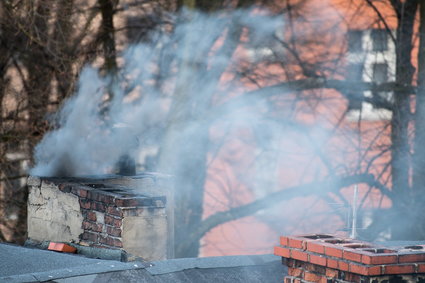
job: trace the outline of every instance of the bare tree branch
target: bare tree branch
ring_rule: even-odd
[[[376,180],[372,174],[358,174],[329,180],[322,182],[315,182],[303,185],[296,186],[284,189],[268,195],[260,199],[254,201],[248,204],[232,208],[226,211],[218,212],[210,216],[201,222],[197,230],[190,234],[186,241],[179,246],[180,249],[184,249],[188,246],[202,238],[208,231],[217,226],[224,223],[251,215],[262,209],[271,207],[281,202],[281,201],[303,196],[314,195],[321,196],[348,186],[359,183],[366,183],[381,190],[382,193],[391,197],[391,191]]]
[[[416,93],[416,87],[409,85],[401,85],[395,82],[387,82],[378,84],[374,82],[352,81],[332,79],[328,80],[323,78],[307,78],[298,80],[284,82],[269,86],[246,93],[223,104],[212,109],[209,115],[211,119],[218,117],[232,110],[235,106],[242,105],[247,105],[257,99],[268,98],[272,96],[281,95],[297,91],[303,91],[317,89],[333,89],[338,91],[346,97],[352,97],[351,93],[357,93],[366,91],[379,92],[391,92]],[[387,109],[392,111],[393,107],[392,103],[380,97],[363,97],[362,100],[371,104],[376,107]]]
[[[391,31],[390,27],[389,27],[387,22],[384,18],[382,14],[379,10],[371,0],[366,0],[367,3],[375,12],[384,25],[387,32],[390,36],[393,42],[395,43],[396,41],[396,39]]]

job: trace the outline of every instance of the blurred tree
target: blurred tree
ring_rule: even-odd
[[[176,257],[198,256],[202,237],[218,225],[247,216],[283,200],[312,194],[326,200],[332,197],[347,203],[339,189],[358,183],[365,183],[370,188],[376,188],[392,201],[392,211],[375,215],[376,219],[385,219],[394,239],[425,237],[425,224],[420,210],[423,200],[425,151],[421,147],[425,139],[423,88],[424,80],[424,4],[414,0],[401,1],[395,0],[382,1],[390,10],[371,1],[354,0],[345,2],[358,8],[374,12],[375,21],[391,35],[391,15],[397,18],[395,36],[390,36],[395,46],[395,82],[362,82],[343,78],[346,44],[338,35],[341,21],[327,26],[313,16],[324,4],[312,0],[258,1],[249,0],[229,1],[179,0],[175,1],[120,1],[108,0],[88,1],[66,0],[55,1],[49,0],[23,1],[0,1],[0,182],[0,240],[22,242],[25,238],[25,213],[26,189],[24,180],[34,146],[50,127],[56,127],[52,114],[73,91],[81,68],[88,63],[103,65],[104,74],[119,72],[119,51],[129,39],[123,40],[123,33],[132,27],[117,23],[120,17],[140,16],[148,26],[144,35],[152,28],[163,28],[163,32],[175,32],[170,27],[182,19],[169,20],[166,15],[186,7],[212,14],[255,5],[267,5],[273,13],[285,19],[285,27],[268,40],[255,41],[247,21],[230,21],[212,41],[207,33],[201,35],[202,47],[194,30],[183,35],[177,47],[184,56],[178,59],[176,70],[167,62],[161,66],[176,82],[171,98],[171,105],[161,129],[157,167],[174,174],[177,187],[186,188],[176,196]],[[310,132],[297,116],[304,111],[312,114],[311,119],[339,107],[343,109],[337,118],[330,121],[333,135],[343,135],[342,123],[351,110],[345,105],[354,95],[358,104],[367,103],[374,107],[392,112],[391,120],[382,123],[376,132],[387,134],[386,129],[391,128],[390,141],[377,150],[375,144],[377,137],[366,144],[347,139],[358,155],[350,162],[336,158],[324,144],[310,145],[323,170],[317,178],[307,177],[301,180],[299,186],[282,187],[276,186],[263,196],[259,196],[250,203],[230,205],[227,211],[220,211],[206,217],[203,208],[210,157],[220,150],[221,142],[211,141],[211,128],[217,117],[225,116],[231,108],[247,98],[264,102],[263,120],[288,127],[303,124],[302,137],[311,141]],[[246,86],[243,97],[220,97],[223,78],[231,74],[231,78]],[[215,53],[229,59],[237,56],[241,45],[249,56],[238,65],[209,64],[203,59]],[[258,151],[266,151],[273,156],[268,137],[258,134],[252,141]],[[389,101],[378,96],[362,96],[365,91],[379,92],[393,92],[393,100]],[[194,94],[207,84],[212,87],[201,100]],[[416,35],[420,40],[418,66],[414,65]],[[374,222],[372,237],[387,228]],[[360,136],[367,135],[362,129],[361,114],[355,128]],[[402,220],[407,217],[417,219],[421,225],[414,225]],[[248,176],[242,176],[239,181],[254,187]],[[166,84],[166,77],[158,75],[157,85]],[[377,164],[382,156],[387,156],[391,152],[390,160]],[[418,8],[420,8],[420,30],[417,31]],[[201,74],[210,73],[208,82],[203,81]],[[186,132],[185,127],[192,124],[197,128]],[[247,169],[246,175],[251,175],[256,170]],[[328,90],[337,96],[327,97]],[[326,186],[327,191],[313,189]],[[147,42],[148,35],[139,39]],[[412,112],[412,101],[417,102]],[[262,165],[272,160],[265,158]],[[132,9],[133,15],[124,14]],[[416,85],[415,67],[418,68]],[[416,135],[410,134],[413,126]]]

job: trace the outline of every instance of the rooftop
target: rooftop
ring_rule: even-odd
[[[59,253],[52,251],[31,248],[4,244],[0,244],[0,282],[56,282],[60,283],[83,282],[216,282],[281,282],[287,269],[282,265],[280,257],[271,255],[232,256],[201,258],[188,258],[149,262],[136,261],[130,262],[122,262],[114,260],[105,260],[89,258],[80,255]]]

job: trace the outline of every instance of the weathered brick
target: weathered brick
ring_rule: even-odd
[[[418,263],[417,266],[417,273],[425,273],[425,263]]]
[[[87,190],[79,187],[73,187],[71,192],[76,195],[82,198],[86,198],[88,193]]]
[[[287,266],[288,267],[295,267],[296,261],[296,260],[288,258],[282,258],[282,264]]]
[[[343,252],[343,258],[347,260],[358,262],[361,262],[361,255],[358,251],[354,250],[349,250],[345,249]]]
[[[92,190],[88,192],[87,198],[92,200],[95,201],[107,204],[114,204],[115,202],[116,197],[113,195],[104,193],[104,192],[96,190]]]
[[[107,194],[103,195],[102,200],[104,203],[109,204],[114,204],[115,202],[116,197],[111,195],[105,195]]]
[[[328,258],[327,261],[327,266],[334,269],[338,269],[338,261],[334,259]]]
[[[108,239],[109,239],[111,238],[107,236],[103,236],[103,235],[99,237],[99,243],[106,245],[108,244]]]
[[[113,247],[117,247],[122,248],[122,241],[119,239],[109,236],[105,237],[101,236],[99,239],[99,241],[102,245],[103,244]]]
[[[86,216],[86,219],[90,221],[95,222],[97,221],[96,213],[92,211],[89,211]]]
[[[121,229],[110,226],[106,226],[106,230],[107,234],[111,235],[115,237],[121,237]]]
[[[344,280],[350,282],[361,282],[361,276],[357,274],[347,272],[347,273],[344,274]]]
[[[327,277],[334,278],[338,278],[339,274],[339,271],[335,269],[330,268],[326,268],[326,270],[325,274]]]
[[[290,256],[290,250],[287,248],[277,246],[275,247],[274,248],[274,254],[278,256],[283,256],[281,257],[289,258]]]
[[[381,266],[370,266],[358,264],[351,263],[349,266],[349,271],[352,273],[359,274],[367,276],[381,275]]]
[[[330,245],[331,244],[326,244],[325,246],[324,244],[325,250],[325,254],[329,256],[341,258],[343,257],[343,252],[342,248]]]
[[[87,198],[94,201],[100,201],[100,196],[101,196],[99,191],[95,190],[90,190],[89,192],[88,190]]]
[[[389,255],[381,254],[374,255],[362,254],[362,263],[370,265],[370,264],[375,265],[388,264],[397,263],[398,259],[397,255],[395,254],[387,254]]]
[[[113,246],[122,248],[123,247],[122,242],[120,239],[113,238],[112,240]]]
[[[113,226],[117,228],[120,228],[122,225],[122,220],[120,219],[115,218],[109,215],[106,215],[105,218],[105,224]]]
[[[116,198],[114,203],[115,205],[115,206],[119,207],[123,207],[124,205],[125,199],[121,198]]]
[[[303,277],[303,269],[299,268],[288,268],[288,275],[301,278]]]
[[[388,274],[407,274],[414,273],[416,268],[414,264],[399,264],[397,265],[384,265],[383,274],[387,275]]]
[[[349,271],[349,264],[346,262],[342,260],[339,260],[338,263],[338,269],[342,271]]]
[[[119,207],[131,207],[144,206],[148,206],[153,203],[152,202],[149,198],[144,197],[135,197],[131,198],[126,198],[116,199],[115,201],[115,205]]]
[[[81,240],[84,240],[93,242],[97,242],[99,238],[99,234],[98,233],[94,233],[86,231],[84,232],[80,235]]]
[[[91,204],[91,209],[101,212],[105,212],[106,210],[106,205],[100,202],[94,201]]]
[[[282,260],[283,264],[289,267],[293,267],[295,268],[302,267],[305,263],[306,262],[298,261],[298,260],[282,258]]]
[[[284,246],[288,246],[288,237],[282,236],[280,238],[280,245]]]
[[[84,209],[91,209],[91,202],[89,200],[79,199],[80,207]]]
[[[296,260],[294,260],[294,267],[298,268],[301,267],[305,267],[303,266],[307,263],[302,261]]]
[[[89,226],[90,226],[91,222],[85,221],[83,221],[82,224],[82,229],[86,230]]]
[[[313,264],[324,266],[326,266],[327,265],[327,261],[326,257],[323,256],[310,254],[309,257],[309,262]]]
[[[326,272],[326,268],[323,266],[318,265],[310,263],[303,263],[302,268],[303,266],[303,269],[308,271],[324,275]]]
[[[315,241],[311,241],[307,242],[307,249],[308,251],[317,253],[324,254],[325,250],[323,244],[319,242]]]
[[[334,283],[334,280],[333,279],[329,279],[326,277],[322,276],[319,282],[317,283]]]
[[[97,232],[102,232],[103,228],[103,225],[98,223],[95,223],[87,221],[83,221],[82,224],[82,228],[85,230]]]
[[[303,275],[303,279],[307,281],[314,282],[319,282],[322,278],[322,276],[318,274],[312,272],[306,271],[305,271]]]
[[[308,260],[308,254],[305,252],[299,250],[293,249],[291,251],[291,258],[298,260],[304,261],[307,262]]]
[[[76,248],[67,244],[63,243],[50,242],[48,248],[48,250],[51,250],[61,252],[70,253],[74,253],[78,250]]]
[[[108,206],[106,210],[106,211],[108,214],[122,217],[123,213],[121,209],[117,207],[113,206]]]
[[[303,239],[293,238],[295,237],[289,237],[288,240],[288,246],[292,248],[294,248],[303,249],[304,245],[303,243]]]
[[[419,253],[415,252],[409,253],[410,252],[403,253],[405,252],[401,253],[400,253],[398,257],[400,263],[409,263],[424,262],[425,260],[425,253]]]

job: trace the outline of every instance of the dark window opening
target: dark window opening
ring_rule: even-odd
[[[362,45],[362,31],[358,30],[351,30],[349,31],[348,32],[348,51],[351,52],[360,52],[363,50]]]
[[[373,71],[372,78],[375,83],[380,83],[387,82],[388,80],[388,64],[386,63],[377,63],[373,65]]]
[[[372,46],[372,50],[375,51],[384,51],[388,50],[388,34],[386,30],[382,29],[375,29],[371,31]]]
[[[347,71],[347,79],[350,81],[354,82],[358,82],[363,81],[363,64],[359,63],[355,64],[352,64],[348,66]],[[348,103],[348,110],[361,110],[362,106],[363,98],[363,92],[359,91],[360,92],[354,92],[352,91],[347,93]]]
[[[388,64],[386,63],[377,63],[373,65],[372,74],[372,79],[374,83],[379,84],[383,83],[388,82],[389,77],[388,72]],[[372,93],[375,98],[381,99],[387,101],[391,101],[392,99],[392,94],[391,92],[379,91],[375,91]]]

